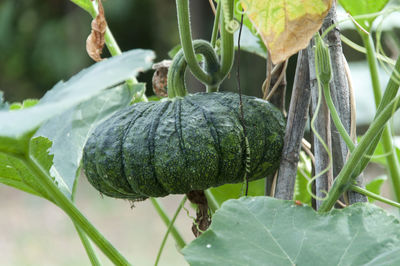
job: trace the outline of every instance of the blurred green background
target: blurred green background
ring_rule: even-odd
[[[86,39],[90,32],[90,16],[68,0],[0,0],[0,90],[4,92],[5,99],[10,102],[21,101],[27,98],[39,98],[61,79],[65,80],[84,68],[94,63],[86,53]],[[0,265],[89,265],[88,259],[71,223],[63,213],[51,204],[43,200],[13,189],[0,184]],[[137,265],[152,265],[166,228],[156,214],[148,201],[138,204],[131,210],[128,202],[107,198],[101,199],[98,193],[88,186],[85,178],[81,178],[77,201],[78,205],[89,218],[127,257]],[[123,51],[138,48],[152,49],[156,52],[158,61],[168,58],[168,51],[179,43],[174,1],[152,0],[108,0],[103,3],[108,24]],[[374,114],[372,90],[368,77],[368,70],[364,55],[354,51],[344,44],[344,51],[351,67],[356,94],[359,132],[366,129]],[[261,86],[265,77],[265,60],[252,54],[241,53],[242,86],[245,94],[261,96]],[[208,0],[190,0],[192,11],[192,26],[194,38],[210,39],[213,15]],[[386,20],[382,42],[388,55],[395,58],[399,55],[399,39],[400,16],[395,14]],[[186,265],[181,255],[177,252],[171,239],[159,265]],[[178,220],[178,224],[187,240],[193,239],[190,229],[192,219],[182,212]],[[344,35],[362,44],[351,23],[341,25]],[[171,216],[180,198],[175,196],[162,199]],[[293,81],[296,59],[295,55],[290,61],[287,74],[289,92]],[[152,71],[140,75],[139,80],[147,82],[147,94],[152,95],[151,83]],[[236,90],[236,78],[233,72],[223,86],[223,90]],[[384,169],[377,167],[369,168],[370,176],[374,177],[384,173]],[[190,91],[197,91],[203,88],[191,79]],[[381,80],[383,88],[388,78],[388,73],[381,69]],[[400,133],[400,115],[392,122]],[[109,57],[108,51],[104,48],[103,57]],[[341,10],[340,18],[346,17]],[[390,190],[386,190],[385,194],[390,194]],[[106,265],[107,260],[102,257]]]

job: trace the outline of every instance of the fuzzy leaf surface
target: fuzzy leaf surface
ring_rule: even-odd
[[[25,139],[27,134],[36,130],[42,123],[87,100],[94,96],[103,90],[114,86],[133,76],[137,76],[138,72],[146,70],[150,68],[154,57],[154,52],[147,50],[133,50],[106,60],[101,61],[86,69],[81,71],[66,82],[59,82],[49,91],[45,95],[34,107],[13,111],[0,111],[0,122],[0,151],[10,151],[10,145],[18,145]],[[11,149],[15,152],[24,152],[20,150],[27,147],[26,145],[21,145]]]
[[[385,7],[389,0],[360,0],[356,1],[352,0],[339,0],[339,2],[345,10],[351,14],[362,27],[370,32],[372,24],[376,17],[362,18],[358,18],[355,16],[371,14],[381,11]]]
[[[380,208],[369,203],[356,204],[344,209],[322,214],[316,213],[311,207],[295,205],[293,201],[286,201],[264,197],[249,197],[225,202],[221,208],[215,213],[211,227],[203,234],[182,250],[186,260],[193,266],[202,265],[238,265],[364,265],[369,263],[374,266],[376,261],[384,262],[386,258],[395,264],[400,262],[400,256],[395,257],[393,252],[398,250],[400,243],[400,225],[397,219]]]
[[[49,151],[54,157],[54,164],[51,169],[50,174],[65,185],[65,189],[68,191],[67,195],[71,195],[74,182],[76,178],[82,155],[83,148],[92,131],[98,124],[118,110],[124,107],[128,106],[133,96],[134,91],[143,89],[144,84],[140,83],[131,88],[129,86],[123,85],[117,87],[103,92],[97,96],[82,103],[51,119],[40,127],[34,136],[42,136],[48,138],[53,144]]]

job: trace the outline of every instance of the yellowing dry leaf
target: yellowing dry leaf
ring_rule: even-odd
[[[98,14],[95,19],[92,20],[91,25],[91,33],[88,37],[86,43],[86,49],[88,54],[93,60],[97,62],[102,60],[101,56],[105,41],[104,40],[104,36],[106,31],[107,25],[101,0],[97,0],[98,4]]]
[[[321,26],[323,20],[331,6],[333,0],[241,0],[242,5],[247,15],[257,29],[270,52],[273,63],[276,64],[283,61],[300,50],[305,48],[314,34]]]

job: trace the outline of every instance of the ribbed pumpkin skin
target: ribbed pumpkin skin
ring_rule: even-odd
[[[150,197],[161,197],[170,194],[182,194],[194,190],[202,190],[228,183],[235,183],[243,181],[245,169],[245,144],[239,109],[239,95],[232,93],[200,93],[161,102],[137,103],[118,112],[97,127],[85,146],[83,157],[83,166],[89,182],[103,194],[113,197],[140,200]],[[244,114],[251,155],[251,169],[250,180],[262,178],[274,172],[279,165],[283,143],[285,123],[281,112],[267,102],[254,97],[243,96]]]

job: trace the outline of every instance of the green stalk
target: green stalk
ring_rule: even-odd
[[[399,83],[400,61],[400,57],[398,57],[395,66],[393,70],[389,81],[387,85],[382,99],[375,116],[376,117],[387,105],[397,94],[399,89]],[[359,175],[365,168],[370,160],[370,159],[374,152],[381,138],[382,132],[379,132],[381,133],[377,136],[376,136],[369,148],[366,156],[361,159],[361,164],[355,175]]]
[[[382,98],[382,92],[380,84],[378,70],[378,66],[375,53],[374,46],[372,39],[370,35],[362,34],[363,42],[367,52],[367,59],[370,71],[374,97],[375,101],[376,108],[378,108]]]
[[[81,228],[76,225],[75,226],[76,230],[79,236],[87,254],[92,266],[100,266],[102,265],[97,255],[97,254],[93,248],[93,246],[87,236]]]
[[[400,108],[400,95],[390,102],[374,120],[371,124],[365,135],[362,138],[360,142],[354,150],[350,155],[348,160],[333,183],[332,187],[327,196],[320,207],[319,212],[326,212],[330,210],[334,205],[343,192],[345,192],[352,184],[355,180],[356,176],[352,175],[354,171],[360,164],[360,158],[362,158],[371,144],[371,142],[376,136],[380,134],[381,130],[385,127],[386,122],[391,118],[394,111]]]
[[[42,185],[46,192],[53,198],[55,202],[71,219],[77,226],[85,232],[105,255],[116,265],[131,265],[119,252],[87,219],[77,208],[72,202],[72,201],[63,194],[54,183],[51,176],[49,174],[34,157],[28,156],[26,159],[28,168],[35,174],[33,176],[37,178],[37,182]]]
[[[226,23],[224,17],[227,16],[233,17],[234,5],[233,0],[226,0],[228,6],[227,13],[229,10],[229,15],[222,12],[221,21],[221,68],[219,72],[218,76],[220,80],[224,80],[229,73],[232,67],[234,60],[234,39],[233,32],[228,32],[226,29]]]
[[[121,54],[121,50],[112,33],[108,26],[107,26],[104,38],[105,43],[109,52],[110,52],[111,56],[117,56]],[[147,98],[145,94],[141,92],[138,92],[134,97],[140,101],[147,101]],[[97,16],[98,13],[95,7],[96,5],[97,7],[96,1],[91,1],[93,10],[91,10],[90,14],[93,14],[94,14],[94,16],[92,15],[93,19]],[[126,81],[126,83],[130,88],[133,84],[137,84],[138,82],[136,78],[137,77],[131,77],[130,79]]]
[[[325,100],[330,111],[332,119],[337,129],[347,145],[351,153],[354,150],[355,146],[352,140],[348,134],[341,121],[333,102],[331,96],[329,83],[325,83],[327,84],[323,84],[323,88],[324,92]]]
[[[158,252],[155,264],[155,266],[157,266],[159,262],[162,252],[166,243],[167,237],[168,239],[169,234],[174,226],[174,224],[178,216],[178,215],[182,209],[187,199],[187,196],[185,195],[182,200],[177,209],[169,225],[165,234]]]
[[[155,198],[150,198],[151,202],[159,215],[168,228],[171,223],[171,221],[166,213],[166,212],[159,201]],[[174,238],[179,249],[182,249],[186,244],[178,230],[172,224],[171,233]]]
[[[218,203],[213,194],[210,190],[211,189],[208,189],[204,191],[204,192],[207,198],[208,202],[208,203],[210,207],[214,212],[221,207],[219,203]]]
[[[76,230],[84,247],[90,261],[93,266],[100,266],[102,265],[99,259],[97,254],[93,248],[92,242],[91,242],[87,236],[80,227],[75,224],[74,225]],[[75,199],[76,191],[79,178],[77,176],[74,181],[73,187],[72,189],[71,200],[74,204]],[[76,173],[80,173],[81,168],[80,166],[76,172]]]
[[[356,192],[364,195],[374,199],[378,201],[382,202],[395,207],[400,208],[400,203],[392,201],[392,200],[385,198],[377,194],[371,192],[367,190],[362,188],[355,185],[353,185],[349,188],[352,190]]]
[[[213,48],[215,48],[220,24],[219,25],[220,20],[221,8],[222,4],[219,2],[217,6],[217,8],[214,20],[213,28],[212,32],[211,41],[210,41]]]
[[[393,187],[397,201],[400,201],[400,163],[396,153],[394,150],[392,136],[390,132],[390,127],[388,124],[384,129],[382,135],[382,141],[384,152],[388,154],[386,158],[388,166],[389,175],[391,180],[393,184]],[[361,33],[363,40],[365,46],[367,51],[367,58],[370,70],[371,78],[372,82],[375,101],[375,104],[377,108],[377,113],[381,109],[380,105],[382,98],[381,88],[380,86],[378,70],[376,57],[375,53],[374,46],[372,39],[370,35],[366,35]]]
[[[212,76],[206,73],[199,65],[197,61],[192,41],[192,37],[190,25],[189,9],[188,0],[176,0],[177,11],[178,17],[178,24],[181,44],[185,57],[187,63],[193,75],[199,80],[203,83],[209,85],[214,85],[215,81]]]
[[[188,65],[185,58],[184,51],[181,49],[174,57],[171,65],[168,72],[167,84],[168,88],[168,97],[173,98],[178,96],[183,97],[188,93],[186,89],[185,82],[185,72]],[[219,68],[219,64],[217,56],[214,50],[211,45],[207,42],[202,40],[193,40],[193,46],[196,53],[202,55],[204,59],[205,66],[205,70],[211,75],[218,72]],[[211,87],[213,86],[207,86],[207,92]]]

